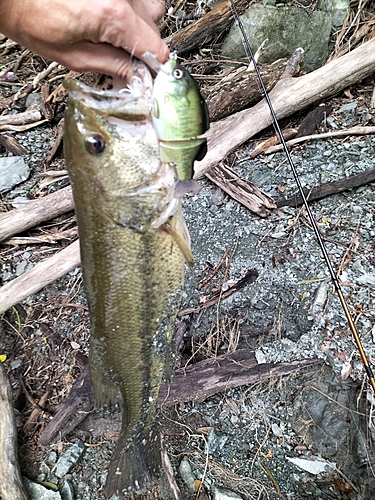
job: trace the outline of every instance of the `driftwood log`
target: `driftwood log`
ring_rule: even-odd
[[[233,23],[233,14],[229,2],[221,2],[198,20],[185,28],[178,31],[165,40],[171,49],[183,53],[208,43],[212,38],[217,37],[217,34],[222,32]],[[236,0],[235,3],[237,11],[241,15],[249,5],[249,0]]]
[[[286,117],[314,103],[322,101],[355,83],[361,81],[375,71],[375,37],[362,46],[316,70],[301,77],[296,78],[288,77],[282,78],[269,94],[277,117],[279,119]],[[252,108],[238,112],[233,115],[213,123],[207,133],[208,143],[208,152],[204,159],[195,164],[195,175],[197,179],[202,178],[209,170],[220,162],[237,147],[270,125],[272,121],[267,104],[264,100]]]
[[[74,205],[72,191],[70,185],[54,193],[48,195],[42,198],[31,201],[25,206],[5,213],[0,215],[0,242],[5,240],[16,234],[18,234],[45,221],[52,219],[66,212],[74,209]]]
[[[172,383],[169,387],[162,385],[158,400],[158,406],[172,406],[178,403],[192,401],[203,401],[214,394],[243,385],[247,385],[274,377],[278,377],[292,373],[324,362],[320,358],[315,358],[289,362],[258,364],[254,352],[248,349],[243,349],[233,353],[201,361],[187,367],[176,370]],[[40,444],[45,445],[56,439],[60,439],[80,423],[93,408],[93,393],[86,364],[82,373],[73,386],[70,393],[53,418],[43,431],[39,439]]]
[[[40,290],[49,284],[64,276],[69,272],[80,265],[79,240],[76,241],[51,257],[39,263],[34,267],[3,286],[0,290],[0,315],[14,305]]]
[[[259,82],[255,71],[247,71],[248,65],[244,65],[231,71],[227,74],[213,86],[206,89],[202,89],[202,94],[206,101],[209,111],[210,120],[213,122],[223,118],[241,110],[252,106],[259,102],[262,98],[259,89]],[[268,92],[275,86],[282,76],[287,66],[287,59],[274,62],[272,65],[262,65],[261,69],[263,81]]]
[[[13,399],[11,386],[5,372],[4,368],[0,362],[0,497],[4,500],[27,500],[28,496],[23,485],[22,477],[20,471],[18,461],[17,428],[12,403]]]

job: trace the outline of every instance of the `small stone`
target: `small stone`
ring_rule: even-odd
[[[41,93],[32,93],[27,96],[26,101],[26,108],[30,110],[42,110],[42,98]]]
[[[24,181],[28,178],[30,173],[30,169],[22,157],[18,156],[12,157],[6,157],[0,158],[0,193],[4,193],[8,191],[18,184]]]
[[[225,444],[228,439],[228,436],[219,432],[214,429],[213,429],[211,430],[210,430],[207,436],[207,444],[208,452],[211,456],[212,455],[223,448]]]
[[[74,500],[75,498],[74,492],[72,484],[65,478],[60,481],[59,486],[59,490],[61,494],[62,500]]]
[[[57,453],[55,451],[51,451],[49,454],[47,461],[48,465],[52,466],[56,464],[57,460]]]
[[[18,208],[23,207],[28,204],[31,200],[30,200],[25,196],[18,196],[14,198],[10,203],[14,208]]]
[[[216,486],[213,489],[213,500],[242,500],[242,497],[241,497],[232,491]]]
[[[26,261],[22,261],[18,263],[16,267],[16,271],[15,272],[16,276],[19,276],[25,272],[26,267],[28,263]]]
[[[194,482],[196,478],[193,474],[191,466],[189,461],[185,458],[183,458],[180,464],[179,468],[179,472],[181,476],[182,479],[190,491],[195,492]]]
[[[54,472],[57,477],[61,478],[67,474],[70,470],[77,462],[83,453],[85,449],[84,443],[79,440],[72,446],[61,456],[57,462],[56,468]]]

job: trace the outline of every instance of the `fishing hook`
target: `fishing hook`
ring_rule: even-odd
[[[243,25],[233,1],[234,0],[230,0],[231,8],[242,35],[245,45],[246,52],[250,62],[252,62],[261,88],[261,94],[265,99],[269,108],[274,128],[285,153],[296,183],[314,233],[328,270],[330,277],[340,301],[343,310],[347,319],[348,324],[360,354],[368,378],[374,392],[375,392],[375,378],[362,344],[357,330],[336,274],[331,262],[323,240],[318,229],[315,219],[311,210],[303,188],[297,171],[287,146],[271,101],[260,72],[248,39]]]

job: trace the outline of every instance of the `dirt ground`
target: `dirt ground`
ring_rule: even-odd
[[[222,391],[201,402],[188,402],[161,408],[162,431],[178,483],[185,499],[219,498],[220,487],[233,493],[220,498],[267,499],[370,499],[374,497],[373,403],[356,347],[353,342],[337,296],[327,278],[327,272],[303,207],[283,207],[266,218],[257,217],[205,178],[200,194],[184,198],[184,213],[191,236],[196,268],[187,272],[182,308],[196,307],[216,289],[224,290],[254,267],[259,279],[209,309],[180,317],[183,334],[179,349],[179,367],[242,349],[253,349],[259,363],[279,363],[318,357],[321,363],[290,375]],[[85,444],[83,455],[65,476],[77,500],[101,500],[105,477],[120,425],[120,415],[103,415],[94,409],[74,431],[53,443],[41,448],[37,439],[64,400],[83,368],[89,347],[89,317],[79,268],[8,310],[0,321],[0,360],[5,364],[14,390],[14,405],[19,426],[20,460],[23,474],[34,481],[58,482],[53,472],[57,459],[79,439]],[[374,182],[310,204],[333,263],[344,286],[345,296],[372,365],[375,358],[374,334],[375,330],[375,221]],[[59,85],[68,71],[58,67],[30,93],[41,104],[48,121],[26,131],[6,131],[30,151],[24,157],[32,170],[29,179],[0,196],[0,213],[14,209],[14,198],[35,199],[69,185],[61,147],[49,162],[49,156],[58,136],[58,126],[64,110],[65,97]],[[310,141],[291,150],[303,185],[309,188],[374,168],[375,135]],[[78,238],[74,212],[69,212],[0,244],[1,284],[5,284]],[[297,189],[282,152],[248,159],[256,141],[272,135],[272,130],[268,130],[239,148],[226,160],[236,171],[274,198],[291,196]],[[371,77],[325,103],[333,109],[319,131],[375,124],[375,111],[370,104],[375,82]],[[0,71],[14,69],[14,79],[0,77],[0,102],[17,92],[50,64],[4,39],[0,39]],[[281,122],[282,128],[299,125],[309,109]],[[6,108],[5,112],[22,112],[27,108],[26,96]],[[28,420],[36,402],[43,402],[43,410],[32,424]],[[196,286],[221,262],[220,267],[204,288]],[[319,474],[310,473],[313,461],[324,467]],[[210,56],[217,57],[217,47],[212,45]],[[1,145],[0,156],[11,154]],[[164,29],[175,30],[171,23]]]

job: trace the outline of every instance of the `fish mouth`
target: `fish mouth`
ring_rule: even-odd
[[[76,80],[67,80],[63,84],[68,93],[71,100],[83,103],[87,107],[107,116],[133,121],[151,119],[152,97],[153,80],[150,72],[147,66],[141,61],[134,59],[132,67],[133,71],[133,75],[130,79],[128,84],[117,79],[114,90],[106,90],[90,87]]]

